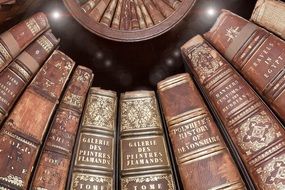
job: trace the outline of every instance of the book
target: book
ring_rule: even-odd
[[[34,40],[45,31],[50,27],[47,18],[44,13],[38,13],[27,19],[19,23],[7,31],[1,34],[0,37],[0,72],[25,48]]]
[[[157,24],[161,22],[165,19],[161,12],[158,9],[154,4],[152,0],[143,0],[144,2],[144,4],[146,8],[154,23],[155,24]]]
[[[182,1],[176,0],[162,0],[166,2],[164,3],[166,3],[173,8],[176,9],[180,6],[181,2]]]
[[[115,136],[116,132],[117,96],[115,92],[92,87],[89,92],[86,104],[84,109],[82,122],[77,142],[74,161],[72,171],[71,169],[72,177],[71,183],[69,189],[75,190],[80,189],[104,189],[108,190],[115,189],[115,169],[117,157],[116,156],[116,145],[115,147],[116,140]]]
[[[90,13],[92,9],[93,10],[94,9],[97,4],[98,4],[100,0],[89,0],[81,6],[81,9],[86,13]]]
[[[117,3],[118,0],[111,0],[111,1],[108,6],[104,13],[104,14],[100,22],[100,23],[104,24],[109,27],[111,23],[116,9]]]
[[[159,11],[162,13],[165,18],[169,17],[174,11],[175,10],[162,0],[153,0],[153,2],[156,6],[157,8],[158,6]]]
[[[204,91],[221,120],[245,165],[257,189],[268,189],[272,190],[285,188],[285,181],[281,174],[283,170],[283,164],[285,164],[285,132],[282,125],[271,111],[250,86],[226,60],[205,40],[199,35],[191,39],[181,47],[183,56],[189,67],[194,78],[196,78],[201,90]]]
[[[204,35],[205,37],[212,45],[218,49],[220,53],[226,57],[228,61],[234,65],[234,66],[265,100],[272,109],[274,109],[281,119],[285,122],[285,83],[284,79],[285,75],[285,42],[272,34],[250,22],[228,11],[224,10],[211,30]]]
[[[99,22],[101,19],[105,11],[105,10],[110,2],[110,0],[100,0],[97,5],[93,8],[89,14],[91,18],[92,18],[96,21]]]
[[[93,74],[91,70],[82,66],[78,66],[75,71],[69,83],[52,122],[48,136],[44,146],[42,149],[42,155],[37,164],[38,166],[35,172],[33,182],[31,186],[33,190],[43,189],[48,190],[65,190],[66,184],[73,147],[74,147],[75,139],[83,108],[87,94],[92,82]]]
[[[134,0],[130,0],[130,4],[131,18],[131,29],[134,30],[140,29],[139,21],[137,12],[136,7]]]
[[[285,39],[285,2],[274,0],[258,0],[251,16],[251,20],[254,22],[270,31],[271,31],[278,35],[284,39]]]
[[[120,30],[128,30],[132,28],[130,28],[131,26],[131,4],[130,0],[124,0],[123,3],[121,12],[120,21]]]
[[[184,189],[245,189],[244,183],[233,159],[227,148],[215,122],[214,121],[201,96],[194,83],[188,74],[184,73],[169,77],[158,83],[157,87],[160,100],[167,125],[180,175]]]
[[[140,8],[142,12],[142,14],[143,16],[147,27],[150,27],[154,25],[154,24],[150,15],[148,12],[148,11],[144,3],[143,4],[143,0],[136,0],[138,4],[138,5]]]
[[[13,106],[20,95],[25,88],[44,62],[57,46],[59,42],[59,40],[55,38],[51,31],[47,31],[41,36],[36,40],[29,45],[13,62],[0,73],[0,125],[8,115]]]
[[[123,0],[118,0],[118,1],[116,9],[115,14],[112,21],[112,28],[117,29],[121,28],[120,27],[121,11],[122,13]]]
[[[146,28],[146,25],[142,12],[137,0],[134,0],[135,6],[136,11],[138,19],[140,29],[142,29]]]
[[[168,149],[164,136],[161,118],[155,94],[153,91],[135,91],[131,92],[128,92],[121,94],[120,103],[120,145],[119,149],[120,161],[120,185],[121,189],[155,189],[172,190],[176,189],[172,172],[170,158],[169,160]]]
[[[58,103],[59,98],[73,68],[74,62],[61,52],[56,50],[44,65],[31,83],[25,91],[13,109],[3,126],[0,132],[0,172],[0,188],[5,189],[27,189],[28,183],[41,145],[49,124],[49,122]]]

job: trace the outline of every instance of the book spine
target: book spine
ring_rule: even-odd
[[[60,41],[55,38],[51,31],[47,31],[46,33],[41,36],[35,41],[26,48],[6,69],[4,69],[0,75],[0,125],[8,115],[10,110],[11,110],[17,99],[26,86],[27,85],[44,62],[56,47]]]
[[[136,11],[137,15],[140,28],[141,29],[147,28],[146,27],[146,25],[142,12],[137,0],[134,0]]]
[[[153,2],[158,8],[165,18],[169,17],[174,11],[174,9],[167,4],[162,0],[152,0]]]
[[[104,189],[108,190],[115,189],[115,180],[116,152],[115,145],[116,141],[115,136],[116,131],[117,97],[115,92],[103,90],[98,88],[91,88],[86,103],[79,135],[76,147],[75,156],[73,167],[71,184],[69,189],[75,190],[78,189]]]
[[[278,35],[284,39],[285,39],[285,3],[281,1],[271,0],[258,0],[251,16],[251,20],[259,25],[260,25],[273,32]]]
[[[51,117],[54,111],[61,93],[74,66],[74,62],[61,52],[55,51],[45,64],[25,91],[13,109],[0,132],[0,181],[0,187],[4,189],[27,189],[28,182],[36,160],[40,146],[46,131]]]
[[[139,6],[142,12],[143,16],[145,20],[146,26],[149,27],[153,26],[154,24],[150,15],[148,12],[148,11],[146,7],[143,2],[143,0],[137,0]]]
[[[136,29],[140,29],[138,18],[138,16],[136,10],[136,6],[133,0],[131,0],[130,3],[131,19],[131,29],[136,30]]]
[[[147,8],[148,12],[150,15],[155,25],[156,24],[157,24],[161,22],[165,19],[161,12],[159,11],[152,1],[153,0],[143,0],[144,2],[145,7]]]
[[[111,1],[106,10],[100,22],[101,23],[109,27],[111,24],[116,8],[117,4],[117,0],[111,0]]]
[[[37,13],[28,19],[21,22],[16,25],[7,31],[1,34],[0,37],[0,72],[26,47],[34,40],[45,31],[49,28],[49,24],[46,16],[42,13]]]
[[[209,111],[204,103],[202,98],[195,86],[193,81],[190,78],[189,74],[180,74],[168,78],[158,83],[158,93],[162,104],[163,112],[165,116],[168,127],[169,135],[170,136],[184,189],[222,189],[226,188],[231,189],[244,189],[245,187],[242,179],[217,127]]]
[[[123,30],[129,30],[131,26],[131,7],[130,0],[125,0],[123,3],[121,14],[120,19],[121,17],[120,24],[120,29]]]
[[[89,14],[91,18],[92,18],[96,21],[99,22],[101,19],[110,1],[111,0],[100,0],[100,2],[98,2],[98,3],[94,8]]]
[[[248,81],[249,81],[256,90],[264,99],[272,109],[274,109],[281,119],[285,122],[285,75],[285,42],[279,38],[263,29],[244,19],[228,11],[223,11],[214,27],[209,32],[205,34],[206,39],[216,47],[220,52],[223,55],[228,59],[243,76]]]
[[[200,36],[196,36],[182,46],[182,53],[194,76],[203,88],[221,119],[226,129],[237,149],[255,185],[259,189],[279,189],[285,188],[283,184],[284,180],[278,173],[283,169],[282,164],[285,163],[285,133],[282,125],[270,110],[256,94],[250,86],[226,60]]]
[[[118,0],[118,1],[114,17],[112,23],[112,28],[117,29],[121,28],[120,27],[121,13],[122,12],[123,0]]]
[[[172,7],[172,8],[176,10],[180,5],[181,3],[181,1],[177,0],[162,0],[166,2],[165,3]]]
[[[97,4],[98,4],[100,0],[89,0],[81,6],[81,8],[84,12],[89,14],[91,11],[92,10],[94,9]]]
[[[120,147],[121,189],[165,189],[172,190],[176,189],[174,183],[171,166],[165,139],[163,133],[163,129],[155,93],[151,91],[136,91],[132,92],[127,92],[121,95],[120,104]]]
[[[68,85],[52,123],[50,129],[51,130],[47,137],[47,140],[43,148],[42,152],[43,152],[38,164],[37,170],[36,170],[32,186],[32,189],[36,190],[39,189],[51,189],[64,190],[66,186],[66,182],[73,148],[78,127],[84,104],[87,94],[92,82],[93,75],[91,70],[81,66],[78,66]]]

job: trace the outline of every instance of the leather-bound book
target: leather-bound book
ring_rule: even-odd
[[[273,32],[278,35],[284,39],[285,39],[285,4],[284,0],[283,2],[279,0],[258,0],[251,16],[251,20],[256,23]]]
[[[130,4],[131,16],[131,29],[136,30],[136,29],[140,29],[138,18],[138,16],[136,10],[136,6],[134,0],[130,0]]]
[[[59,40],[55,38],[51,31],[47,31],[46,33],[41,36],[27,47],[9,66],[0,73],[0,125],[4,120],[8,116],[9,112],[15,103],[17,99],[39,69],[48,57],[53,51],[57,47]]]
[[[91,11],[92,10],[94,9],[97,4],[98,4],[100,0],[89,0],[81,6],[81,8],[84,12],[89,14]]]
[[[153,2],[163,15],[163,16],[167,18],[168,17],[174,12],[174,9],[171,7],[166,3],[162,0],[153,0]]]
[[[172,173],[168,150],[163,132],[163,129],[158,106],[155,94],[153,91],[134,91],[132,92],[128,92],[121,94],[120,105],[120,147],[119,149],[121,170],[120,173],[120,185],[122,190],[132,190],[137,189],[139,190],[148,189],[176,190]]]
[[[49,124],[49,122],[58,103],[59,98],[73,68],[74,62],[64,54],[56,50],[44,65],[31,83],[25,91],[13,109],[0,132],[0,188],[5,189],[27,189],[28,182],[32,171],[41,145]]]
[[[101,23],[109,27],[112,21],[113,17],[115,13],[116,8],[118,0],[111,0],[111,1],[108,6],[100,22]]]
[[[1,34],[0,37],[0,72],[25,48],[34,40],[45,31],[49,28],[49,24],[46,16],[42,13],[37,13],[28,19],[21,22],[16,25],[7,31]]]
[[[131,29],[131,5],[130,0],[124,0],[123,3],[120,19],[121,19],[120,22],[120,29],[123,30],[127,30]]]
[[[285,79],[285,42],[272,34],[250,22],[228,11],[224,10],[211,30],[205,34],[205,38],[225,56],[229,62],[233,64],[240,72],[243,76],[256,90],[264,99],[272,109],[273,108],[280,117],[285,123]]]
[[[118,0],[118,1],[115,13],[112,21],[112,25],[111,27],[115,29],[119,29],[120,28],[120,24],[121,14],[123,4],[123,0]]]
[[[146,25],[142,12],[137,0],[134,0],[136,11],[138,19],[140,29],[142,29],[146,28]]]
[[[93,8],[89,14],[91,18],[92,18],[96,21],[99,22],[101,19],[110,1],[111,0],[100,0],[97,5]]]
[[[154,24],[151,18],[150,14],[149,14],[147,9],[143,2],[143,0],[137,0],[138,4],[141,9],[143,16],[145,20],[146,26],[149,27],[153,26]]]
[[[115,138],[116,130],[117,102],[117,96],[115,92],[92,87],[89,93],[85,107],[79,135],[77,142],[75,154],[75,159],[72,171],[72,180],[69,189],[74,190],[87,189],[110,190],[115,189],[115,184],[116,154],[116,136]]]
[[[144,4],[146,8],[154,23],[155,24],[157,24],[161,22],[165,19],[161,12],[159,10],[155,5],[152,0],[143,0],[144,2]]]
[[[188,74],[179,74],[168,78],[158,83],[158,92],[167,124],[169,133],[173,147],[174,152],[182,181],[183,187],[185,190],[196,189],[202,190],[215,189],[230,189],[232,190],[245,189],[244,183],[234,162],[212,117],[194,83]]]
[[[42,155],[39,161],[32,185],[32,189],[37,190],[41,189],[50,190],[65,190],[66,184],[73,147],[74,147],[75,139],[83,108],[87,94],[92,82],[93,75],[91,70],[81,66],[78,66],[74,73],[61,101],[50,127],[51,128],[44,146],[42,150]]]
[[[227,132],[231,138],[247,169],[257,189],[268,190],[279,190],[285,188],[285,179],[282,174],[284,170],[285,158],[285,132],[281,123],[277,120],[275,116],[250,86],[226,60],[208,43],[200,36],[196,36],[182,46],[182,51],[183,55],[199,85],[205,93],[219,116]]]
[[[170,6],[175,9],[176,9],[180,6],[181,2],[182,1],[176,0],[162,0],[164,1]]]

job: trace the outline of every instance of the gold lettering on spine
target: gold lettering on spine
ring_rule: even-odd
[[[30,18],[30,19],[26,21],[26,25],[29,29],[31,32],[33,36],[37,35],[38,31],[39,33],[40,31],[41,30],[39,26],[34,18]]]
[[[11,61],[12,59],[11,55],[9,53],[5,47],[4,47],[2,43],[0,43],[0,51],[1,55],[5,58],[6,61]],[[0,62],[5,62],[1,59],[2,61]]]
[[[48,53],[53,49],[54,45],[49,41],[47,37],[43,35],[43,36],[40,37],[37,41],[38,44],[41,45],[42,48]]]
[[[111,190],[113,186],[113,182],[112,178],[108,177],[104,177],[99,175],[83,174],[75,173],[75,174],[72,180],[72,188],[75,189],[82,189],[103,190]]]
[[[12,67],[18,71],[27,81],[30,79],[31,75],[24,69],[18,64],[16,63],[14,63]]]

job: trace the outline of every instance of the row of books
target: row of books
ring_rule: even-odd
[[[137,91],[122,93],[119,98],[116,92],[92,87],[93,74],[91,70],[82,66],[75,67],[74,61],[62,52],[56,49],[59,42],[49,29],[48,20],[44,14],[39,13],[22,22],[0,35],[0,111],[1,115],[0,144],[0,189],[98,189],[102,190],[119,189],[125,190],[168,189],[180,189],[180,180],[182,189],[242,189],[251,188],[249,183],[253,183],[255,189],[274,190],[285,189],[284,167],[285,163],[285,134],[283,126],[279,119],[285,122],[284,105],[285,99],[284,70],[285,62],[283,58],[285,50],[284,41],[258,26],[228,11],[223,11],[210,31],[202,36],[195,36],[182,46],[181,51],[191,75],[184,73],[170,77],[158,83],[157,94],[152,91]],[[238,163],[241,158],[242,166]]]
[[[79,4],[83,12],[85,13],[95,21],[115,29],[126,30],[135,30],[148,28],[153,26],[163,21],[171,15],[178,8],[181,3],[181,0],[125,0],[79,0]]]

